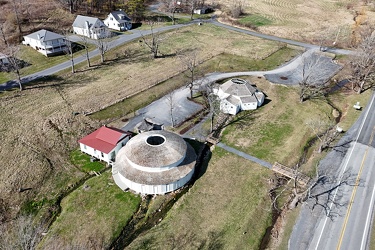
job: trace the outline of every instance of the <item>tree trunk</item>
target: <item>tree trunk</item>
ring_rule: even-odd
[[[17,81],[19,86],[19,90],[22,91],[23,89],[22,82],[19,70],[17,68],[16,72],[17,76]]]
[[[91,67],[89,55],[88,47],[86,46],[85,45],[86,55],[87,61],[88,63],[88,67]]]
[[[22,35],[21,23],[20,23],[18,11],[15,0],[13,0],[13,6],[15,14],[17,25],[19,33],[19,41],[22,41],[23,38]]]
[[[71,50],[71,73],[74,74],[75,73],[74,64],[74,60],[73,53]]]

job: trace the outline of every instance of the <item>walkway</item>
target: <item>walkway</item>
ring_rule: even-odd
[[[229,152],[236,154],[239,156],[240,156],[251,161],[261,165],[262,166],[270,169],[272,168],[272,164],[268,162],[262,160],[247,154],[234,148],[228,146],[220,142],[217,144],[215,144],[219,147],[224,149]]]

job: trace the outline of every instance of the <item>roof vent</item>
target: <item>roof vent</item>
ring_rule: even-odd
[[[146,140],[147,144],[148,144],[152,146],[158,146],[162,145],[165,141],[165,137],[160,135],[153,135],[148,137],[147,138]]]

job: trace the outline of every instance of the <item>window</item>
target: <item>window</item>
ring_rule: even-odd
[[[86,145],[83,145],[83,147],[86,151],[87,148]]]
[[[104,158],[104,155],[102,151],[101,153],[101,157]]]
[[[111,22],[113,19],[111,16],[110,18]]]

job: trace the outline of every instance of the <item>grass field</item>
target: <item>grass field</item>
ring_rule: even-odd
[[[24,203],[55,200],[56,196],[85,176],[85,172],[71,163],[70,152],[78,147],[77,140],[99,127],[100,123],[82,114],[86,112],[97,111],[139,90],[163,81],[182,72],[182,67],[178,58],[172,56],[164,58],[152,59],[148,51],[137,43],[123,46],[108,54],[108,60],[104,65],[90,69],[83,68],[75,74],[66,73],[44,79],[27,86],[24,92],[8,91],[0,94],[1,107],[0,112],[0,138],[2,142],[0,149],[0,161],[5,167],[0,176],[0,194],[3,200],[7,218],[12,218],[17,214]],[[225,53],[240,55],[246,54],[250,58],[265,58],[280,48],[276,43],[242,35],[209,25],[185,27],[184,28],[165,34],[164,44],[161,48],[162,53],[167,54],[178,51],[187,53],[189,48],[200,48],[199,59],[203,62],[218,55]],[[233,67],[241,68],[246,61],[237,61],[237,66],[233,60]],[[215,69],[220,71],[225,63],[215,63]],[[117,59],[116,55],[124,55],[125,49],[130,53],[129,57],[121,56]],[[18,193],[19,188],[30,188],[28,192]],[[233,50],[228,49],[232,46]]]
[[[319,43],[323,36],[328,46],[332,46],[333,41],[338,46],[351,47],[352,31],[356,32],[364,28],[367,24],[374,23],[375,17],[374,9],[371,4],[366,5],[361,2],[354,2],[350,0],[336,1],[313,0],[308,2],[301,0],[269,0],[265,1],[249,0],[242,1],[245,15],[241,16],[237,21],[242,25],[248,25],[255,26],[260,32],[296,40]],[[234,2],[227,0],[214,1],[222,6],[221,10],[217,12],[218,16],[224,13],[229,14]],[[353,20],[355,13],[360,13],[363,20],[358,27]]]
[[[246,249],[258,249],[266,227],[271,224],[270,211],[271,201],[267,194],[271,186],[268,181],[275,176],[272,172],[242,158],[238,157],[219,148],[215,148],[206,171],[183,198],[177,202],[166,218],[158,225],[132,243],[128,249],[163,249],[195,249],[238,249],[246,245]],[[263,79],[255,78],[249,79],[267,94],[269,100],[262,108],[248,114],[243,114],[242,119],[229,125],[223,133],[222,142],[262,159],[271,162],[277,161],[293,167],[298,161],[307,140],[314,136],[313,132],[304,122],[309,119],[332,120],[332,108],[323,100],[308,101],[300,104],[296,88],[270,84]],[[287,241],[292,229],[293,223],[298,213],[292,212],[286,214],[277,225],[278,239],[272,238],[272,247],[286,249]],[[331,96],[331,101],[342,111],[349,114],[342,117],[342,123],[351,124],[360,114],[347,109],[347,100],[359,98],[366,103],[371,93],[366,93],[360,96],[350,96],[349,99],[343,98],[343,93],[338,93]],[[303,171],[310,171],[315,165],[310,162],[320,158],[325,154],[316,153],[316,148],[313,144],[314,154],[310,154],[306,166],[302,166]]]
[[[24,203],[35,201],[53,200],[58,194],[82,178],[86,173],[71,162],[70,153],[78,147],[77,140],[103,124],[82,114],[101,110],[137,92],[178,75],[183,71],[180,61],[176,56],[153,59],[145,48],[136,43],[130,43],[107,54],[108,61],[103,65],[89,69],[83,68],[74,75],[68,73],[54,76],[29,86],[22,92],[11,91],[0,94],[0,138],[2,142],[0,149],[0,161],[5,167],[0,177],[0,194],[9,217],[15,217]],[[244,244],[257,248],[270,221],[269,198],[267,192],[270,187],[268,181],[272,173],[236,156],[215,148],[207,170],[190,191],[177,204],[159,226],[135,241],[131,248],[141,248],[148,245],[159,246],[163,245],[187,247],[189,242],[196,247],[237,249]],[[276,160],[288,165],[295,164],[302,147],[312,133],[303,124],[303,117],[297,117],[302,114],[329,120],[332,110],[323,103],[312,101],[299,104],[297,90],[269,84],[262,79],[253,79],[254,83],[267,94],[270,101],[263,107],[249,116],[251,122],[243,124],[235,123],[225,129],[223,142],[272,162]],[[172,55],[176,53],[187,53],[192,49],[199,49],[199,59],[202,63],[202,74],[214,71],[234,71],[238,69],[273,68],[290,59],[294,52],[283,53],[282,45],[232,32],[209,25],[195,25],[164,34],[164,41],[160,51],[165,55]],[[63,211],[43,243],[47,245],[61,242],[79,244],[74,238],[79,234],[83,243],[97,231],[98,240],[108,242],[126,222],[138,202],[113,185],[108,172],[87,182],[88,190],[78,189],[62,201]],[[337,97],[337,106],[343,109],[348,106],[344,97]],[[129,197],[129,213],[118,209]],[[178,87],[181,77],[166,88]],[[21,187],[31,188],[29,192],[18,193]],[[264,64],[270,54],[275,58]],[[348,108],[347,117],[355,117]],[[97,118],[101,120],[113,116],[113,114]],[[119,213],[125,213],[118,223]],[[129,110],[143,104],[145,100],[141,102]],[[152,93],[150,98],[154,98],[156,93]],[[66,229],[74,226],[74,230]]]
[[[111,175],[111,171],[107,171],[102,174],[87,181],[78,189],[72,193],[62,201],[62,212],[48,232],[48,236],[44,238],[42,243],[43,249],[57,249],[69,243],[70,246],[77,246],[86,247],[91,244],[97,249],[108,246],[114,238],[118,236],[122,229],[137,210],[141,201],[140,197],[128,192],[123,192],[114,182]]]
[[[174,206],[160,224],[152,229],[146,234],[140,237],[127,248],[130,249],[240,249],[245,246],[249,249],[257,249],[267,227],[271,222],[271,214],[269,205],[268,190],[269,186],[267,180],[272,173],[235,155],[228,153],[217,147],[214,151],[204,175],[197,180],[194,185]]]

